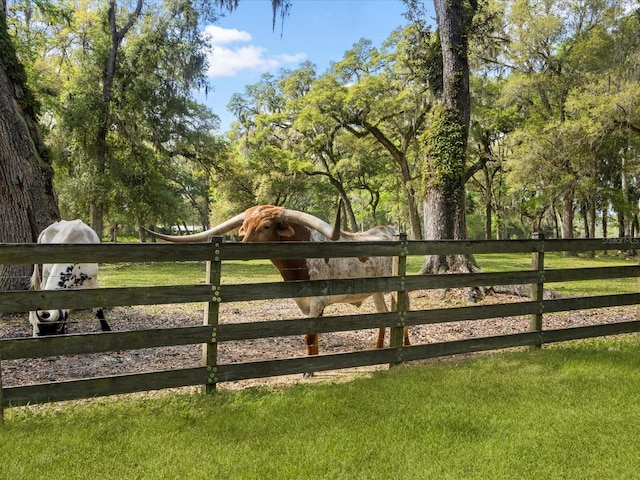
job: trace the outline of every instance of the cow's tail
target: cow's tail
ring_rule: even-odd
[[[38,291],[42,290],[41,289],[41,280],[39,264],[35,264],[34,266],[34,270],[30,280],[30,285],[31,289]]]

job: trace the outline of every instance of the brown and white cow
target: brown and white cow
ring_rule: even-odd
[[[83,263],[58,264],[42,264],[42,276],[38,264],[34,265],[34,269],[31,279],[31,287],[35,290],[52,290],[98,288],[98,263]],[[94,230],[80,220],[69,221],[63,220],[54,223],[43,230],[38,238],[37,243],[42,244],[87,244],[100,243],[100,239]],[[33,327],[33,336],[61,334],[65,332],[69,311],[63,309],[53,310],[37,310],[29,313],[29,321]],[[102,308],[94,308],[93,310],[100,322],[102,331],[111,331],[105,319]]]
[[[271,205],[257,205],[215,227],[197,234],[181,236],[166,235],[149,231],[153,236],[172,242],[200,242],[209,241],[211,237],[224,234],[240,226],[239,234],[243,236],[243,242],[270,242],[293,241],[320,242],[335,241],[377,241],[394,240],[395,229],[388,226],[379,226],[363,232],[353,233],[339,230],[339,210],[334,227],[316,217],[302,212]],[[365,258],[343,258],[271,259],[285,281],[337,279],[392,276],[392,257],[367,257]],[[336,303],[348,303],[359,307],[364,300],[371,296],[378,312],[388,312],[383,292],[373,293],[330,295],[296,298],[294,300],[302,313],[308,317],[321,317],[326,307]],[[313,355],[318,353],[318,334],[305,334],[306,354]],[[383,348],[385,329],[380,327],[376,347]],[[408,331],[405,327],[404,344],[409,345]]]

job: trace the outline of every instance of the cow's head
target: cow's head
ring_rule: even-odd
[[[302,212],[271,205],[259,205],[249,208],[244,212],[208,230],[194,235],[176,236],[160,234],[149,230],[144,229],[155,237],[174,242],[200,242],[209,241],[213,236],[222,235],[240,227],[239,233],[244,237],[242,242],[266,242],[300,240],[310,240],[309,229],[315,230],[331,240],[337,240],[341,238],[340,221],[340,208],[338,208],[335,223],[331,225],[312,215]]]
[[[40,336],[57,335],[66,333],[66,323],[68,318],[69,312],[68,310],[37,310],[29,313],[29,321],[34,329],[34,335]]]
[[[243,236],[243,242],[270,242],[300,240],[308,241],[310,237],[308,228],[300,228],[299,224],[294,223],[284,215],[285,208],[269,205],[260,205],[246,209],[243,223],[239,230],[239,235]]]
[[[53,264],[49,265],[44,265],[41,279],[39,265],[35,265],[31,280],[31,288],[36,291],[45,290],[52,290],[71,289],[80,287],[86,282],[92,279],[84,270],[82,264]],[[33,328],[34,336],[54,335],[66,333],[66,325],[69,315],[69,309],[57,309],[49,310],[37,309],[39,310],[29,312],[29,321]]]

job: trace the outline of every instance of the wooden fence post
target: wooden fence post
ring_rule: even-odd
[[[639,320],[640,320],[640,304],[636,305],[636,319]],[[639,254],[636,256],[638,257],[637,264],[640,265],[640,251]],[[640,277],[637,278],[638,285],[640,288]],[[640,337],[640,332],[636,332],[636,337]],[[1,397],[1,392],[0,395]]]
[[[1,361],[2,359],[2,347],[0,343],[0,428],[4,423],[4,413],[3,402],[3,398],[2,373]]]
[[[532,346],[532,349],[538,349],[542,347],[542,339],[543,315],[544,305],[543,301],[544,283],[544,233],[535,231],[532,235],[532,239],[540,241],[537,248],[532,254],[532,268],[539,273],[539,281],[531,285],[531,300],[539,302],[539,312],[531,315],[530,320],[530,331],[535,331],[540,332],[538,343]]]
[[[397,326],[390,328],[390,347],[398,350],[397,363],[402,363],[402,351],[404,334],[404,330],[406,323],[407,300],[406,296],[405,281],[408,249],[407,242],[407,235],[403,233],[396,234],[396,240],[400,241],[399,255],[394,258],[392,275],[400,277],[400,289],[392,294],[391,308],[398,313],[398,321]]]
[[[213,237],[211,241],[213,248],[213,259],[206,262],[206,283],[211,285],[212,291],[212,296],[210,301],[205,304],[204,315],[204,325],[208,325],[212,326],[212,333],[210,342],[203,344],[203,362],[209,373],[207,383],[204,387],[204,393],[214,393],[216,389],[217,375],[217,328],[219,320],[219,308],[221,299],[220,294],[221,272],[221,257],[222,237]]]

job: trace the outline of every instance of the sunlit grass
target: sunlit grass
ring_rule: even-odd
[[[197,284],[204,283],[206,279],[206,267],[204,262],[162,262],[150,263],[105,264],[100,266],[101,270],[100,279],[102,287]],[[222,280],[223,284],[276,282],[282,280],[277,270],[268,260],[256,260],[252,261],[223,261]],[[638,281],[634,278],[620,279],[567,282],[556,284],[547,284],[546,287],[566,296],[613,294],[638,292]],[[545,254],[545,265],[547,269],[584,268],[635,265],[637,260],[612,255],[593,258],[579,257],[565,257],[556,252]],[[492,272],[531,270],[531,254],[485,254],[476,256],[476,260],[483,271]],[[417,274],[425,261],[423,256],[410,256],[407,260],[407,272],[411,275]]]
[[[156,263],[143,263],[109,264],[100,265],[100,284],[104,287],[137,286],[176,285],[192,285],[206,282],[206,267],[205,262],[160,262]],[[246,283],[257,283],[278,281],[280,277],[274,266],[267,260],[256,260],[252,261],[223,261],[223,272],[222,281],[229,284]]]
[[[578,342],[532,352],[523,351],[397,368],[341,384],[305,384],[274,390],[255,388],[242,391],[223,391],[211,396],[171,393],[149,397],[110,398],[59,406],[7,409],[5,427],[0,429],[0,477],[28,479],[50,478],[153,479],[157,478],[400,479],[603,479],[636,478],[640,462],[640,422],[635,421],[640,414],[640,343],[635,336]]]
[[[566,296],[581,296],[628,293],[638,292],[639,288],[637,278],[621,278],[616,279],[577,281],[558,283],[548,283],[544,287]],[[545,253],[544,264],[546,269],[571,269],[637,265],[637,259],[612,255],[605,255],[589,258],[585,256],[565,257],[559,252]],[[479,266],[486,272],[496,272],[516,270],[532,270],[531,254],[487,254],[475,256]]]
[[[559,252],[551,252],[544,255],[544,260],[545,268],[550,269],[579,268],[587,268],[607,266],[615,266],[636,265],[638,259],[611,255],[598,256],[594,258],[589,258],[584,256],[566,257]],[[481,268],[485,271],[531,270],[532,266],[532,254],[517,254],[503,253],[501,254],[486,254],[476,255],[476,259]]]

